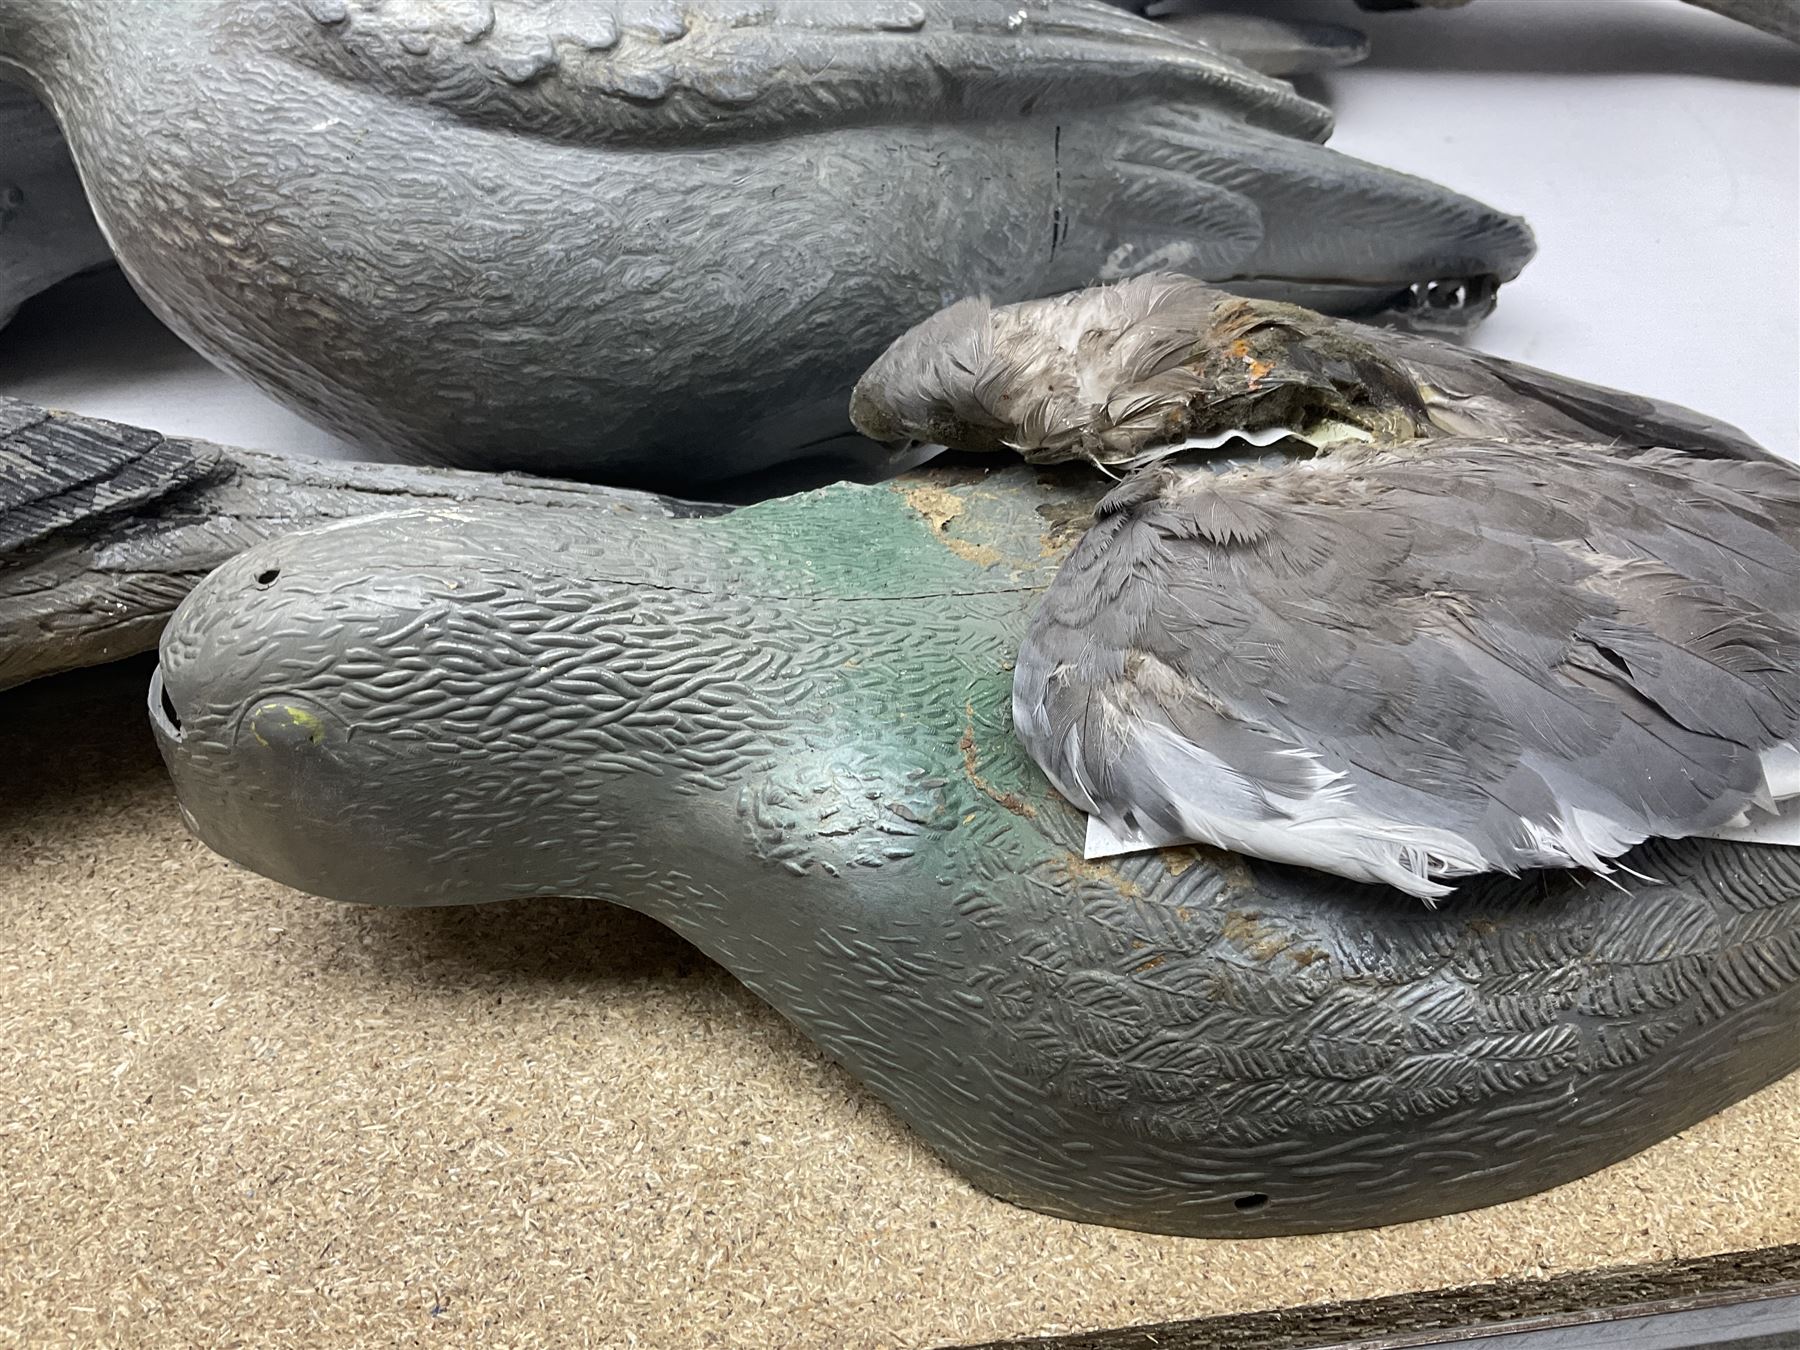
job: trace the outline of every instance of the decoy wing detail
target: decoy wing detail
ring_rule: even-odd
[[[318,68],[469,119],[551,139],[601,144],[733,139],[910,116],[944,121],[1159,97],[1210,106],[1226,116],[1288,136],[1322,142],[1332,126],[1329,110],[1201,43],[1139,21],[1098,0],[866,0],[853,4],[798,0],[725,0],[704,6],[650,0],[304,0],[300,6],[260,11],[293,56]]]
[[[0,563],[9,563],[18,554],[75,525],[122,517],[124,522],[147,505],[209,479],[219,468],[218,452],[200,443],[172,441],[152,431],[69,417],[55,417],[49,412],[0,397],[0,517]]]
[[[1345,450],[1306,465],[1220,474],[1162,468],[1130,480],[1102,504],[1097,522],[1047,592],[1017,660],[1014,708],[1018,734],[1061,791],[1124,838],[1200,841],[1438,897],[1447,877],[1548,866],[1597,869],[1647,837],[1680,837],[1740,825],[1764,812],[1800,760],[1800,474],[1789,466],[1590,447],[1527,448],[1492,442],[1446,441],[1407,449]]]
[[[1354,290],[1368,279],[1346,275],[1348,257],[1383,279],[1413,268],[1431,277],[1511,278],[1532,254],[1532,235],[1521,223],[1411,176],[1373,168],[1322,147],[1333,126],[1329,110],[1201,42],[1126,14],[1099,0],[870,0],[866,3],[762,0],[686,8],[654,0],[541,6],[510,0],[311,0],[304,7],[254,11],[241,22],[277,25],[269,39],[291,59],[374,92],[512,134],[612,151],[740,143],[888,123],[970,127],[1026,118],[1042,126],[1041,153],[1055,162],[1056,202],[1046,202],[1052,258],[1064,248],[1068,277],[1043,283],[1048,290],[1141,272],[1156,259],[1217,279],[1266,280]],[[1118,110],[1109,136],[1097,142],[1088,129],[1096,109]],[[1319,202],[1331,202],[1331,230],[1316,228]],[[1129,227],[1122,239],[1094,230],[1110,221]],[[1483,303],[1456,318],[1462,327],[1487,310]]]
[[[1792,41],[1800,42],[1800,3],[1795,0],[1688,0],[1688,3]],[[1424,8],[1439,9],[1460,8],[1470,0],[1356,0],[1361,8],[1375,12]]]

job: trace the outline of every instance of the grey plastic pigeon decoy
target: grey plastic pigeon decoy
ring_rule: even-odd
[[[1184,278],[1146,278],[1105,290],[1001,309],[961,304],[897,343],[857,389],[857,420],[874,434],[905,433],[977,449],[1011,445],[1028,456],[1152,464],[1100,504],[1095,524],[1047,591],[1017,659],[1015,728],[1053,783],[1115,836],[1102,847],[1200,842],[1439,897],[1452,877],[1576,865],[1597,870],[1647,838],[1780,828],[1777,802],[1800,793],[1800,472],[1700,419],[1675,415],[1662,436],[1701,454],[1579,442],[1645,422],[1655,406],[1566,383],[1562,409],[1488,404],[1480,386],[1510,368],[1414,338],[1415,364],[1364,362],[1328,320],[1236,300]],[[1221,425],[1336,446],[1312,461],[1216,473],[1166,458]],[[1481,439],[1424,439],[1432,431],[1485,433]]]
[[[527,505],[606,518],[646,511],[676,517],[713,514],[726,509],[580,483],[382,463],[318,461],[210,443],[38,407],[0,396],[0,690],[61,671],[118,659],[153,648],[167,619],[184,596],[212,570],[256,543],[317,524],[412,505]]]
[[[1800,851],[1716,840],[1647,843],[1608,888],[1574,872],[1474,879],[1438,914],[1390,890],[1194,847],[1084,862],[1082,815],[1051,790],[1010,729],[1013,665],[1033,613],[1106,490],[1098,473],[993,456],[983,464],[930,465],[887,484],[833,486],[705,519],[501,501],[419,503],[264,541],[207,576],[168,624],[147,708],[190,828],[225,857],[321,897],[385,904],[454,904],[553,894],[633,907],[691,939],[792,1020],[977,1186],[1061,1216],[1193,1235],[1238,1236],[1392,1223],[1516,1197],[1604,1166],[1800,1066]]]
[[[1312,73],[1355,64],[1365,59],[1370,51],[1367,37],[1355,29],[1333,24],[1288,21],[1264,15],[1233,12],[1205,12],[1158,17],[1160,26],[1201,42],[1268,75],[1287,76]]]
[[[1328,307],[1469,324],[1532,253],[1524,225],[1453,192],[1322,149],[1329,112],[1206,46],[1096,0],[611,0],[552,8],[515,0],[247,0],[239,4],[0,0],[0,55],[54,106],[120,260],[154,310],[195,347],[343,437],[428,461],[690,489],[819,451],[871,455],[843,426],[843,399],[883,344],[954,297],[981,291],[1016,300],[1166,266]],[[1433,282],[1460,289],[1461,311],[1418,305]]]

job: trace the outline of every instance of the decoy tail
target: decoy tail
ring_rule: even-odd
[[[1236,290],[1385,322],[1457,331],[1471,327],[1491,311],[1497,287],[1516,276],[1536,251],[1532,231],[1522,220],[1422,179],[1358,160],[1311,142],[1244,125],[1205,107],[1165,103],[1123,120],[1113,142],[1092,158],[1071,160],[1072,201],[1111,201],[1113,210],[1088,218],[1072,214],[1062,222],[1068,285],[1079,286],[1153,272],[1181,272]],[[1460,297],[1457,305],[1422,305],[1422,291]]]
[[[1793,0],[1687,0],[1692,4],[1790,41],[1800,43],[1800,4]]]
[[[1791,41],[1800,42],[1800,4],[1795,0],[1686,0],[1691,4]],[[1459,8],[1470,0],[1357,0],[1357,4],[1364,10],[1377,12],[1426,8]]]
[[[1264,74],[1283,76],[1311,73],[1357,64],[1368,57],[1369,39],[1356,29],[1334,24],[1286,21],[1247,13],[1202,13],[1171,16],[1157,20],[1163,27],[1202,42]]]
[[[202,443],[172,440],[150,431],[56,413],[0,398],[0,690],[47,673],[126,655],[153,646],[162,621],[204,572],[181,579],[157,565],[135,527],[140,522],[173,511],[228,472],[216,449]],[[70,546],[91,556],[66,572],[59,564]]]

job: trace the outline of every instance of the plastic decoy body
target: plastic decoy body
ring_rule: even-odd
[[[702,4],[618,0],[551,9],[517,0],[249,0],[242,4],[0,0],[0,64],[41,92],[57,113],[121,262],[157,314],[205,354],[341,436],[419,460],[647,485],[677,491],[812,455],[880,459],[842,425],[843,400],[860,369],[904,328],[964,293],[1024,298],[1165,266],[1350,311],[1468,325],[1533,251],[1523,224],[1442,188],[1325,150],[1326,110],[1205,46],[1096,0],[719,0]],[[1461,313],[1418,305],[1418,287],[1466,283]]]
[[[1012,1201],[1071,1218],[1185,1234],[1233,1236],[1379,1225],[1495,1202],[1577,1177],[1661,1138],[1800,1065],[1800,851],[1709,839],[1647,845],[1630,855],[1614,889],[1572,871],[1471,879],[1437,912],[1399,892],[1194,847],[1084,861],[1082,815],[1053,790],[1013,733],[1010,710],[1019,644],[1108,485],[1087,466],[1028,466],[928,467],[885,485],[832,487],[702,520],[471,504],[390,512],[261,543],[203,581],[165,630],[150,714],[190,825],[224,856],[313,894],[372,904],[449,904],[558,893],[635,907],[684,934],[807,1032],[973,1182]]]
[[[510,502],[603,513],[648,510],[675,515],[716,513],[725,509],[577,483],[386,464],[312,461],[181,438],[137,427],[47,410],[0,396],[0,690],[57,672],[115,660],[152,649],[177,604],[207,573],[251,545],[311,525],[393,509],[403,504]]]

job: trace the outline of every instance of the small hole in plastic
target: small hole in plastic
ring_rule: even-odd
[[[269,568],[259,573],[256,577],[256,581],[259,586],[268,586],[272,584],[279,578],[280,568]]]
[[[1238,1197],[1233,1201],[1234,1207],[1240,1211],[1248,1212],[1257,1210],[1263,1207],[1268,1203],[1269,1197],[1262,1193],[1252,1193]]]

